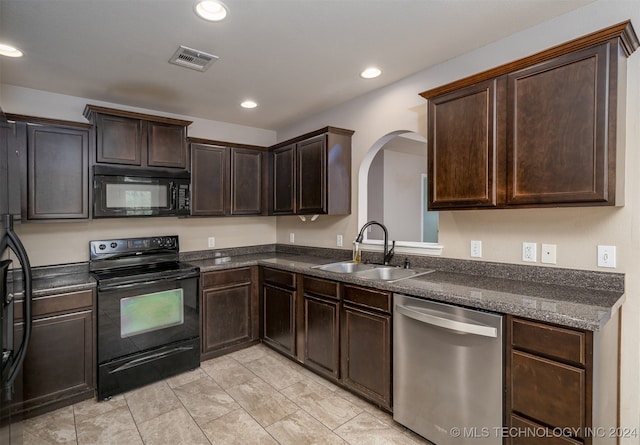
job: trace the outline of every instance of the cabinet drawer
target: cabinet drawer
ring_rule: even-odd
[[[509,435],[509,443],[515,445],[582,445],[582,442],[573,439],[569,437],[563,437],[558,434],[559,430],[551,431],[547,429],[543,426],[534,422],[515,415],[511,415],[511,427],[508,431]]]
[[[519,351],[511,351],[511,402],[513,411],[548,425],[555,425],[575,429],[584,433],[586,425],[586,379],[585,370]]]
[[[585,332],[554,326],[544,324],[522,319],[512,318],[512,330],[511,343],[513,347],[544,355],[555,359],[586,365],[586,347],[587,335]]]
[[[34,318],[60,313],[75,311],[86,308],[91,308],[93,305],[93,290],[84,290],[75,292],[45,296],[35,297],[32,302],[32,313]],[[15,317],[16,321],[23,319],[23,301],[18,301],[15,307]]]
[[[284,271],[273,269],[268,268],[264,268],[262,276],[264,282],[292,289],[295,289],[295,274],[291,272]]]
[[[345,285],[344,288],[344,295],[343,297],[345,302],[350,302],[354,304],[383,311],[387,313],[391,313],[391,294],[387,292],[378,291],[370,289],[358,287],[357,286]]]
[[[236,284],[245,284],[251,282],[251,271],[250,266],[246,268],[228,270],[207,272],[202,274],[202,288],[206,289],[214,287],[221,287]]]
[[[303,281],[303,288],[305,293],[309,293],[321,296],[337,299],[339,298],[338,287],[339,289],[339,283],[327,280],[319,279],[311,277],[304,276]]]

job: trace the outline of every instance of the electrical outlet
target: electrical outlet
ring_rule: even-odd
[[[214,248],[215,246],[215,237],[209,237],[208,240],[208,247],[210,248]]]
[[[542,244],[541,249],[541,263],[552,264],[556,264],[556,244]]]
[[[522,247],[522,261],[527,262],[537,262],[537,243],[523,242]]]
[[[597,245],[597,263],[598,267],[612,268],[616,268],[616,246],[611,246]]]
[[[478,240],[471,240],[470,245],[470,256],[478,258],[482,257],[482,241]]]
[[[294,243],[295,239],[295,236],[293,232],[289,233],[289,241],[290,243]]]
[[[343,245],[343,236],[341,235],[337,235],[337,237],[336,242],[338,247],[342,247]]]

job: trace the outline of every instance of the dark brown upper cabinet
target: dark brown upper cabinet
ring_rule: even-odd
[[[420,94],[428,100],[429,208],[435,210],[561,206],[623,205],[622,194],[615,195],[622,185],[622,156],[616,156],[618,142],[624,142],[616,125],[624,117],[626,74],[626,58],[640,45],[630,22],[625,22],[534,55]]]
[[[331,127],[327,127],[281,143],[271,147],[272,163],[272,190],[271,213],[275,215],[297,214],[301,215],[313,214],[345,215],[351,213],[351,138],[353,131]]]
[[[187,169],[187,146],[186,142],[187,128],[192,122],[187,121],[118,110],[91,105],[87,105],[84,111],[84,116],[96,126],[96,163],[102,163],[149,167]]]
[[[87,124],[55,120],[28,116],[8,115],[12,122],[14,131],[10,137],[11,152],[16,154],[16,164],[11,168],[19,170],[11,173],[19,176],[16,183],[20,183],[20,211],[22,220],[89,219],[89,174],[91,135],[91,127]]]
[[[196,216],[257,215],[263,214],[266,185],[266,158],[263,148],[244,146],[233,147],[217,144],[226,144],[198,139],[191,139],[191,178],[192,186],[191,215]]]
[[[499,150],[504,151],[504,144],[499,144],[497,123],[498,79],[491,79],[450,93],[435,97],[429,101],[429,147],[428,166],[430,184],[428,190],[430,209],[440,209],[466,207],[495,207],[498,203],[498,164]],[[499,86],[505,86],[503,80]]]

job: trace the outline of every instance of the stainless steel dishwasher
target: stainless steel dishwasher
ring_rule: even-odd
[[[501,431],[503,421],[503,346],[502,331],[503,317],[499,315],[395,294],[393,321],[393,416],[395,420],[437,445],[484,444],[502,444]]]

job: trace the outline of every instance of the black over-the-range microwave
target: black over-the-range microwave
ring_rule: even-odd
[[[93,168],[93,188],[94,218],[158,216],[187,216],[190,212],[190,173],[185,171],[177,172],[139,168],[115,167],[96,164]]]

